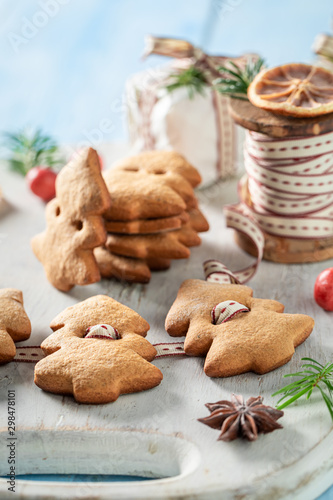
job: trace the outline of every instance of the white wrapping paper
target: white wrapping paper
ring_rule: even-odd
[[[227,178],[234,174],[238,166],[242,164],[242,156],[243,130],[235,125],[228,113],[228,99],[206,85],[203,95],[197,92],[191,100],[186,87],[181,87],[170,92],[165,88],[170,81],[170,77],[180,65],[189,65],[189,60],[183,59],[161,67],[148,70],[135,75],[128,80],[126,90],[129,129],[131,144],[135,152],[152,149],[175,149],[186,157],[201,173],[203,180],[203,185],[208,185],[219,179]],[[213,58],[218,61],[221,66],[229,58]],[[244,63],[250,55],[235,59]]]

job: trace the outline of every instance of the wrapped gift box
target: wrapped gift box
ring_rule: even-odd
[[[175,149],[186,157],[200,172],[203,178],[203,185],[211,184],[217,180],[229,177],[234,174],[242,160],[242,153],[243,131],[234,124],[228,113],[228,98],[215,91],[211,84],[215,78],[222,76],[217,69],[231,60],[240,65],[245,65],[248,60],[258,57],[251,54],[236,58],[231,58],[216,56],[208,56],[198,49],[189,44],[189,50],[174,50],[174,46],[168,46],[169,39],[161,49],[152,43],[149,52],[178,57],[170,63],[158,68],[152,68],[135,75],[127,81],[126,92],[130,138],[133,149],[137,152],[152,149]],[[174,75],[194,65],[203,70],[207,76],[208,84],[204,86],[202,93],[196,92],[191,96],[186,86],[176,88],[170,92],[167,87],[173,80]],[[150,38],[149,40],[160,41],[165,39]]]

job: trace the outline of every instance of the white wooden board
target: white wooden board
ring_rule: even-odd
[[[204,403],[229,398],[231,393],[242,394],[246,397],[263,395],[265,403],[274,405],[276,401],[270,395],[285,383],[282,376],[298,369],[301,357],[311,356],[324,363],[332,360],[333,342],[333,316],[317,307],[312,295],[315,278],[319,272],[333,263],[329,262],[289,266],[263,262],[251,284],[257,297],[276,299],[284,303],[288,312],[306,313],[314,317],[317,322],[313,334],[298,350],[290,363],[264,377],[250,374],[224,379],[210,379],[203,373],[203,360],[196,358],[162,358],[154,362],[163,372],[164,378],[160,386],[144,393],[122,396],[114,403],[98,406],[77,404],[72,398],[45,393],[33,384],[33,364],[13,363],[0,367],[1,428],[0,433],[0,475],[7,474],[7,390],[16,389],[17,457],[17,474],[43,473],[123,474],[162,478],[154,481],[121,483],[75,483],[16,481],[16,497],[23,498],[177,499],[285,499],[313,500],[333,483],[333,436],[331,419],[320,399],[314,396],[311,404],[302,403],[286,409],[282,422],[284,429],[259,438],[255,443],[237,441],[230,443],[216,442],[219,433],[197,422],[197,418],[209,415]],[[44,228],[44,205],[27,190],[23,179],[5,171],[1,164],[0,184],[12,208],[0,217],[0,287],[15,287],[23,290],[26,309],[32,321],[33,333],[27,344],[37,345],[51,333],[48,325],[53,317],[65,308],[98,293],[105,293],[136,310],[151,324],[147,339],[153,343],[173,341],[164,331],[164,320],[182,281],[189,278],[203,278],[202,262],[208,258],[219,258],[233,270],[252,260],[235,246],[232,231],[226,229],[222,212],[223,204],[236,201],[236,181],[230,181],[200,193],[202,208],[210,221],[211,230],[202,236],[202,246],[193,250],[190,260],[174,261],[170,270],[154,274],[149,285],[126,285],[107,280],[87,287],[75,287],[68,295],[57,291],[45,279],[43,268],[31,252],[29,239]],[[15,498],[8,494],[6,480],[0,479],[0,498]]]

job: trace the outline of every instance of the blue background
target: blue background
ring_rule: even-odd
[[[125,81],[131,74],[162,62],[162,58],[155,56],[144,62],[140,61],[145,34],[183,37],[211,53],[231,55],[238,55],[244,52],[259,52],[270,65],[295,61],[311,62],[315,57],[311,49],[315,37],[318,33],[331,31],[333,8],[332,0],[281,0],[277,1],[257,0],[117,0],[0,0],[0,132],[7,130],[15,131],[25,126],[40,127],[64,143],[84,141],[106,118],[113,124],[103,136],[104,141],[126,141],[126,115],[122,100]],[[320,499],[333,500],[333,488]]]
[[[321,32],[330,32],[333,9],[332,0],[282,0],[276,1],[256,0],[111,0],[1,0],[0,5],[0,130],[15,130],[26,125],[39,126],[62,142],[81,142],[107,118],[113,123],[102,139],[106,141],[126,141],[126,115],[122,103],[124,84],[128,76],[149,66],[159,64],[166,59],[154,55],[143,63],[140,59],[144,45],[143,40],[146,33],[183,37],[212,53],[236,55],[246,52],[258,52],[272,65],[290,61],[310,61],[315,58],[311,48],[316,35]],[[47,9],[53,11],[52,15],[42,14]]]

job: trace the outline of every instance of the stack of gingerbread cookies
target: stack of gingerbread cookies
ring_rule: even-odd
[[[102,277],[109,278],[113,277],[131,282],[147,283],[151,279],[151,270],[164,270],[169,268],[172,259],[181,259],[190,257],[190,247],[200,245],[201,241],[198,233],[209,230],[209,224],[198,207],[198,201],[193,190],[201,181],[201,177],[197,170],[186,161],[184,157],[173,151],[151,151],[127,158],[116,164],[103,174],[111,199],[111,205],[104,214],[106,229],[108,233],[105,246],[96,248],[94,252]]]

